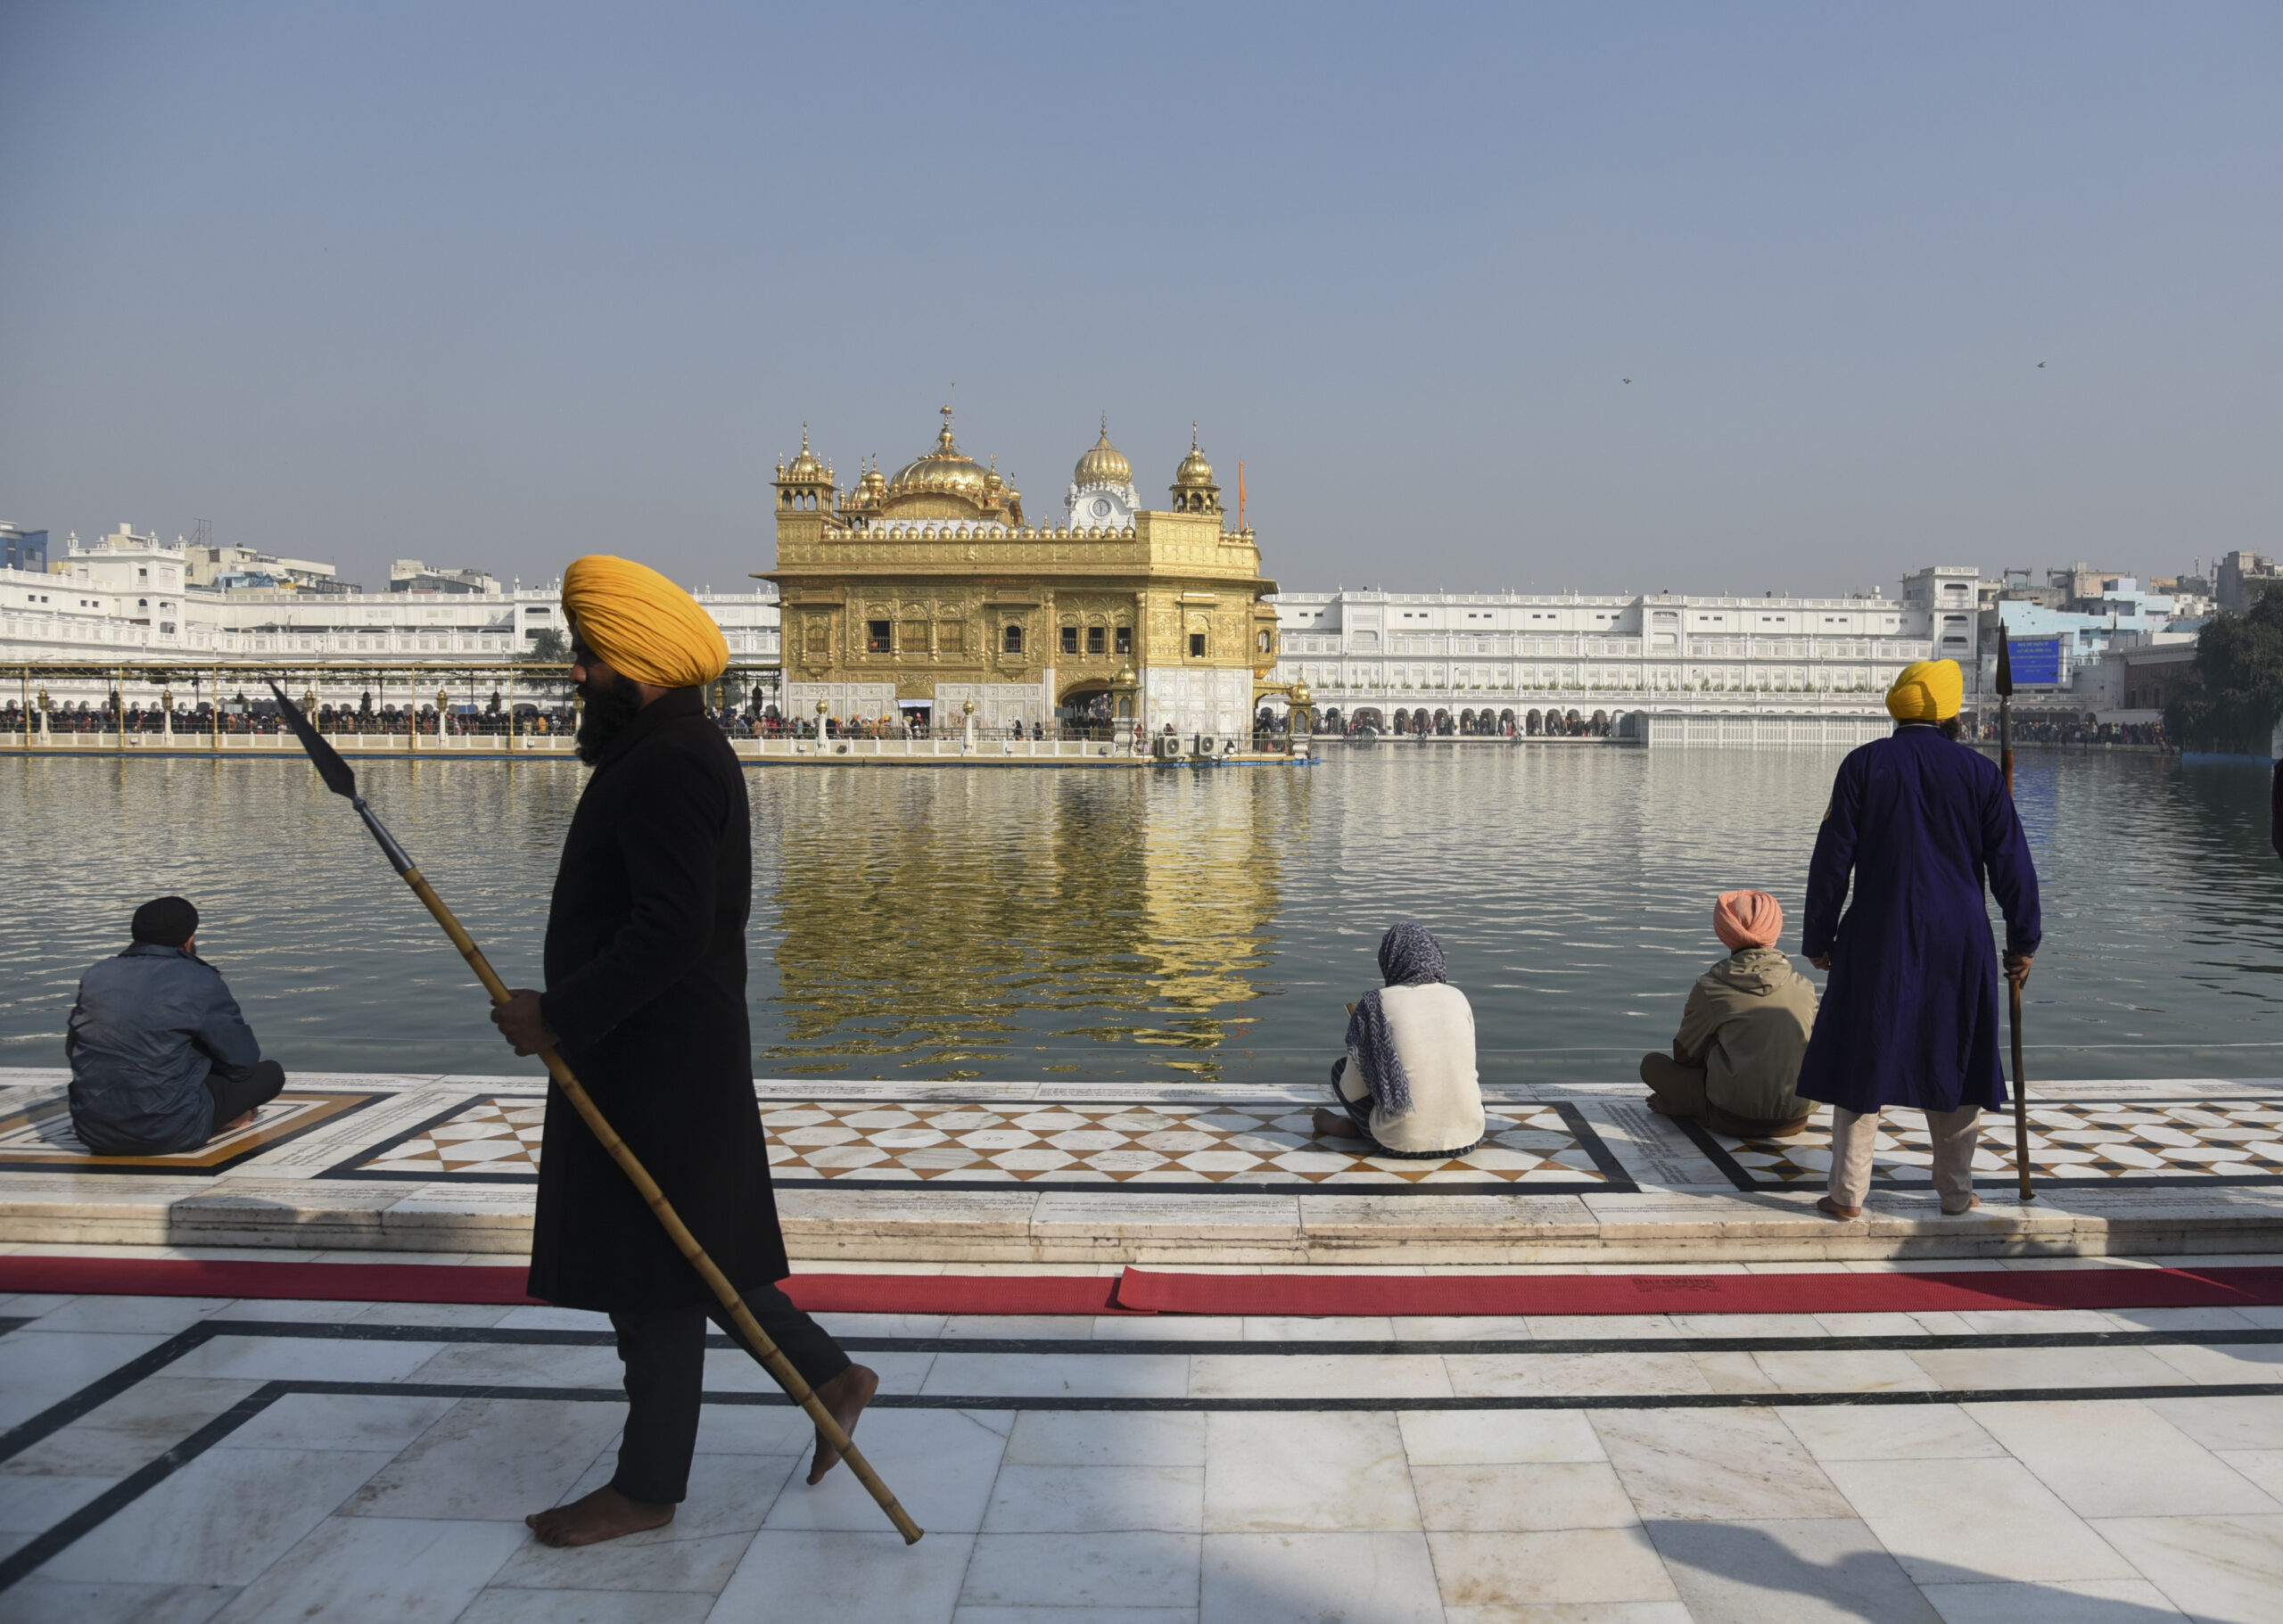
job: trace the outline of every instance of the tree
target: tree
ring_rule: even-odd
[[[2205,625],[2198,640],[2196,664],[2203,681],[2177,694],[2164,710],[2166,734],[2184,748],[2266,755],[2276,721],[2283,713],[2283,592],[2262,592],[2246,614],[2218,614]]]
[[[528,648],[514,656],[515,664],[539,665],[568,665],[572,656],[569,640],[562,631],[552,628],[542,628],[530,633]],[[565,681],[558,675],[549,673],[524,679],[528,686],[541,695],[559,694]]]

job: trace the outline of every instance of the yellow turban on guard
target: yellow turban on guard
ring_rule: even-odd
[[[1914,662],[1901,672],[1886,696],[1886,705],[1895,721],[1908,722],[1938,722],[1956,716],[1962,706],[1963,676],[1958,664],[1951,659]]]
[[[721,675],[729,655],[718,624],[689,593],[655,571],[641,564],[606,555],[589,555],[572,562],[563,578],[562,603],[574,632],[592,652],[617,672],[635,680],[672,688],[700,686]]]

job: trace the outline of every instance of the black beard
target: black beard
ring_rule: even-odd
[[[584,705],[576,735],[577,754],[585,764],[596,765],[624,728],[643,708],[640,689],[628,679],[614,675],[606,686],[590,680],[580,689]]]

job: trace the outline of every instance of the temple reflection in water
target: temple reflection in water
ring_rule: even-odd
[[[878,1076],[961,1077],[1089,1073],[1093,1052],[1109,1070],[1111,1045],[1159,1045],[1165,1069],[1216,1079],[1223,1049],[1243,1039],[1248,1004],[1282,991],[1268,973],[1275,944],[1280,846],[1306,833],[1308,796],[1305,775],[1260,771],[916,773],[884,796],[867,769],[762,776],[754,783],[760,894],[775,907],[781,1042],[757,1039],[759,1065],[781,1076],[849,1071],[852,1057],[877,1056]]]

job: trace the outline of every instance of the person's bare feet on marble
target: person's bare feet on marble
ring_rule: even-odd
[[[861,1412],[876,1394],[880,1381],[876,1372],[860,1364],[853,1364],[813,1391],[845,1431],[852,1437]],[[820,1481],[842,1458],[841,1452],[818,1433],[815,1454],[806,1481],[812,1486]]]
[[[227,1122],[221,1125],[216,1133],[229,1133],[252,1125],[258,1118],[259,1111],[258,1108],[248,1109]]]
[[[1353,1118],[1343,1113],[1337,1113],[1320,1107],[1313,1113],[1312,1130],[1315,1136],[1355,1139],[1363,1136]]]
[[[1818,1199],[1816,1205],[1818,1210],[1834,1218],[1843,1221],[1850,1221],[1860,1216],[1863,1209],[1859,1207],[1849,1207],[1839,1205],[1828,1195]]]
[[[1977,1193],[1969,1196],[1965,1205],[1955,1208],[1945,1203],[1941,1208],[1945,1216],[1960,1216],[1981,1206],[1982,1201]]]
[[[634,1501],[606,1485],[574,1501],[524,1518],[540,1543],[560,1548],[594,1544],[665,1525],[673,1519],[677,1509],[673,1504],[651,1504]]]

